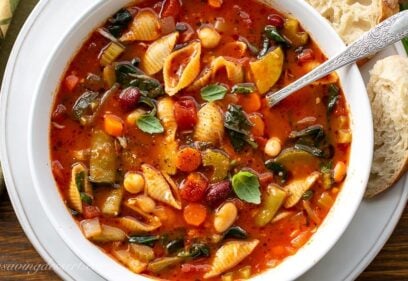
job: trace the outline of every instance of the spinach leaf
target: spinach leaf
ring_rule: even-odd
[[[261,194],[259,188],[260,186],[258,178],[255,174],[247,171],[240,171],[232,177],[232,186],[234,191],[239,198],[244,201],[250,203],[256,204],[260,204],[261,200]]]
[[[223,235],[223,239],[233,238],[238,239],[244,239],[248,238],[248,234],[245,230],[238,226],[231,226]]]
[[[203,243],[193,243],[189,249],[181,252],[177,255],[179,257],[196,259],[202,257],[209,257],[210,255],[210,250],[209,246]]]
[[[128,25],[132,20],[132,16],[129,11],[125,9],[121,9],[111,18],[109,20],[110,23],[107,28],[111,34],[117,37],[121,36],[121,35],[123,31]]]
[[[210,102],[214,101],[221,100],[223,99],[228,90],[227,88],[221,85],[213,84],[211,84],[201,89],[201,96],[203,100]]]
[[[82,202],[84,202],[89,205],[91,205],[93,201],[91,197],[86,193],[84,192],[80,192],[80,197]]]
[[[129,82],[130,87],[131,86],[137,87],[140,91],[141,91],[142,95],[152,98],[155,98],[164,94],[164,90],[162,85],[158,80],[148,76],[144,74],[132,73],[130,73],[129,76],[134,79]]]
[[[289,134],[289,138],[293,139],[305,137],[310,136],[314,138],[315,139],[321,139],[325,137],[325,133],[322,125],[313,125],[299,131],[293,131]]]
[[[85,182],[85,172],[83,171],[80,172],[75,175],[75,183],[77,188],[79,192],[82,192],[84,190]]]
[[[176,239],[167,243],[165,247],[166,249],[166,253],[169,255],[173,254],[177,252],[181,249],[184,248],[184,240],[182,239]]]
[[[163,133],[164,129],[158,118],[149,114],[144,114],[138,119],[136,123],[139,129],[146,133],[151,134],[156,134]]]
[[[285,183],[288,177],[288,172],[286,168],[281,164],[277,162],[272,159],[268,160],[265,163],[266,168],[273,172],[276,177],[278,177],[278,178],[281,183]]]
[[[129,243],[132,243],[145,245],[150,246],[152,247],[156,241],[157,242],[160,238],[159,234],[154,236],[150,235],[146,235],[148,236],[130,236],[128,240]]]
[[[327,105],[328,109],[328,113],[331,113],[333,110],[339,98],[339,90],[336,85],[332,84],[330,84],[328,88],[328,103]]]
[[[333,152],[334,149],[332,145],[326,145],[321,147],[321,148],[306,144],[298,143],[296,143],[294,147],[297,149],[302,150],[309,153],[314,156],[321,158],[329,159],[329,158],[333,157],[334,151]]]
[[[157,108],[156,101],[154,99],[143,96],[141,96],[139,100],[139,104],[141,103],[146,105],[151,108],[151,112],[150,110],[149,115],[154,116],[155,116],[157,112]]]
[[[135,67],[132,63],[128,62],[121,62],[115,65],[115,70],[117,81],[120,84],[124,87],[129,87],[130,83],[134,78],[129,75],[134,74],[138,74],[142,75],[144,74],[139,68]]]
[[[276,41],[274,42],[280,43],[284,45],[289,47],[290,45],[289,41],[283,36],[280,34],[276,27],[271,25],[267,25],[266,27],[265,25],[264,31],[265,35],[270,39]]]
[[[87,91],[78,98],[75,103],[72,110],[73,114],[73,116],[76,120],[80,120],[84,115],[91,115],[92,113],[92,109],[91,104],[96,101],[100,93],[91,91]]]
[[[244,94],[249,94],[255,91],[255,84],[253,83],[241,83],[234,85],[232,88],[231,93]]]
[[[225,114],[224,126],[233,146],[236,151],[242,150],[245,145],[248,144],[256,149],[257,145],[254,141],[250,136],[250,130],[253,125],[247,118],[241,107],[237,105],[230,104]]]

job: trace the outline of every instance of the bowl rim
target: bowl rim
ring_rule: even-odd
[[[77,225],[69,214],[61,199],[60,205],[72,222],[70,226],[61,225],[61,220],[53,215],[53,208],[50,207],[46,193],[41,187],[41,180],[37,172],[35,148],[38,143],[34,137],[36,128],[34,120],[37,120],[39,94],[44,85],[46,75],[49,71],[50,67],[47,67],[41,75],[43,78],[34,92],[35,96],[30,113],[29,130],[30,141],[28,142],[29,160],[30,169],[33,175],[33,184],[38,195],[41,203],[47,214],[53,226],[58,233],[80,259],[102,276],[106,277],[110,280],[123,280],[124,277],[142,280],[150,280],[141,275],[135,275],[122,266],[116,266],[108,271],[104,270],[105,266],[113,265],[114,260],[106,255],[101,255],[102,251],[83,237],[82,233]],[[291,269],[290,273],[285,280],[290,280],[300,276],[320,260],[333,246],[342,234],[350,222],[356,211],[362,198],[365,188],[360,188],[358,193],[354,199],[354,203],[341,224],[340,231],[332,236],[325,247],[318,248],[314,253],[314,259],[309,261],[301,268]],[[321,25],[320,29],[325,30],[333,40],[336,46],[344,47],[344,44],[339,37],[331,27],[316,11],[303,1],[299,0],[292,0],[291,4],[285,3],[278,3],[278,0],[271,0],[273,8],[280,5],[299,5],[306,13],[315,17]],[[78,21],[72,23],[68,31],[63,38],[70,38],[76,31],[77,25],[88,21],[89,17],[98,12],[96,11],[109,4],[99,1],[82,15]],[[367,122],[368,140],[366,152],[370,168],[371,162],[373,141],[372,122],[371,126]],[[70,234],[73,230],[82,236],[83,240],[82,246],[90,246],[86,252],[73,241],[66,231],[68,227]],[[352,78],[360,80],[358,87],[362,85],[365,93],[365,88],[356,65],[351,65],[348,70],[352,74]],[[286,260],[282,264],[272,270],[268,270],[253,278],[257,280],[262,278],[270,272],[285,271],[284,264],[288,264]],[[65,44],[65,40],[61,40],[46,65],[50,66],[59,54],[60,47]],[[361,186],[365,186],[368,179],[369,167],[362,177]],[[368,97],[361,106],[366,108],[366,113],[371,113],[369,108]],[[301,248],[296,255],[288,259],[296,258],[307,245]],[[89,250],[93,254],[99,255],[97,263],[93,255],[89,255]],[[121,3],[132,2],[128,0],[123,0]],[[47,128],[47,141],[49,138],[49,131]],[[90,33],[96,26],[88,29]],[[319,46],[321,46],[319,40],[315,40]],[[71,55],[71,59],[64,63],[67,64],[72,59]],[[72,223],[76,228],[72,230]],[[326,218],[319,230],[327,220]],[[115,278],[120,274],[121,278]],[[349,98],[346,94],[347,103]],[[57,190],[55,182],[54,189]],[[317,235],[315,233],[311,240]],[[59,75],[63,76],[64,71]],[[55,85],[58,89],[59,84]],[[77,54],[74,51],[72,55]],[[48,152],[47,157],[50,158]]]

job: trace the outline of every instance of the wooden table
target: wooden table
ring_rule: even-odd
[[[3,193],[0,197],[0,280],[5,280],[9,281],[18,280],[60,280],[56,274],[49,270],[46,270],[33,273],[24,269],[24,265],[32,267],[42,265],[45,267],[45,263],[32,246],[20,227],[11,205],[7,194]],[[358,281],[387,281],[408,280],[408,234],[408,208],[406,209],[403,216],[394,233],[384,248],[374,261],[358,279]],[[7,41],[0,44],[0,79],[2,78],[3,70],[9,52],[20,27],[30,11],[38,0],[23,0],[16,13],[15,20],[10,28]],[[14,265],[15,269],[6,265]],[[315,280],[318,281],[327,281],[325,280]]]
[[[6,281],[21,280],[31,281],[38,280],[60,280],[56,274],[48,270],[32,273],[22,270],[13,270],[12,268],[8,270],[6,265],[12,264],[33,265],[46,264],[32,246],[20,227],[9,200],[7,194],[3,194],[0,198],[0,280],[8,280]],[[360,281],[404,281],[408,280],[408,234],[408,207],[407,207],[397,227],[389,241],[373,262],[357,280]],[[315,280],[318,281],[327,281],[325,280]]]

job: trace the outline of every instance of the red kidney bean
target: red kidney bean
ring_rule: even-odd
[[[276,14],[273,14],[269,15],[267,19],[268,19],[269,24],[270,24],[280,29],[283,28],[284,24],[284,19],[280,16]]]
[[[197,202],[202,200],[205,196],[208,185],[208,181],[207,179],[203,174],[195,172],[196,173],[190,173],[186,179],[181,183],[180,190],[181,188],[180,194],[183,199],[189,202]]]
[[[141,94],[139,90],[137,88],[133,87],[129,87],[121,91],[119,96],[119,100],[120,104],[124,109],[128,111],[132,110],[136,106],[139,101]]]
[[[265,172],[265,173],[260,174],[258,178],[259,178],[260,185],[263,187],[265,187],[270,184],[273,180],[273,173],[269,172]]]
[[[206,196],[206,201],[208,205],[215,208],[228,198],[231,192],[230,182],[228,180],[216,183],[209,186]]]
[[[86,219],[91,219],[97,217],[99,217],[101,214],[100,209],[96,206],[89,205],[85,205],[83,209],[83,217]]]

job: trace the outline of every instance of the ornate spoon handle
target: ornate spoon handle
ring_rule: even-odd
[[[367,56],[377,52],[407,36],[408,36],[408,10],[399,13],[386,20],[365,34],[359,39],[345,49],[340,53],[311,71],[291,84],[275,93],[270,94],[266,97],[270,108],[296,91],[313,82],[344,66],[352,63]]]

